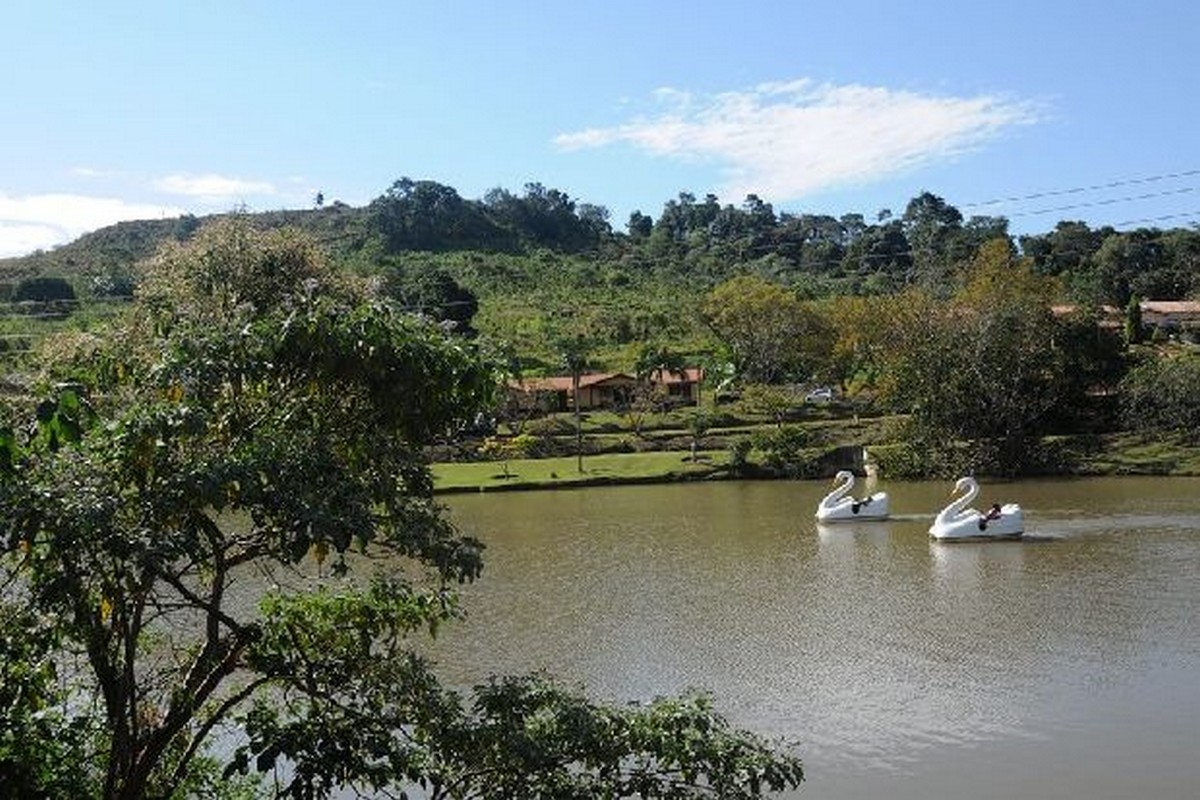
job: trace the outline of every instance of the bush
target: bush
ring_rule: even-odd
[[[1072,474],[1080,471],[1080,457],[1084,452],[1095,451],[1099,446],[1099,438],[1094,436],[1077,436],[1075,437],[1048,437],[1028,443],[1027,472],[1053,475]]]
[[[921,449],[908,442],[899,444],[877,445],[871,448],[871,454],[877,465],[880,474],[890,479],[919,479],[932,477],[928,471],[928,461]]]
[[[819,454],[806,450],[811,435],[806,429],[796,426],[757,430],[750,436],[752,449],[761,453],[761,465],[772,474],[794,478],[818,477],[822,471]]]
[[[964,444],[935,444],[923,439],[913,439],[908,441],[894,444],[871,446],[870,452],[881,474],[890,479],[914,480],[950,478],[958,477],[969,472],[989,472],[990,458],[987,453],[973,452]]]
[[[76,307],[76,296],[73,286],[65,279],[58,277],[35,277],[25,279],[19,282],[13,292],[12,301],[16,303],[32,304],[34,308],[20,313],[28,313],[49,318],[62,318],[68,316]]]
[[[1196,391],[1200,383],[1200,358],[1186,355],[1168,358],[1160,356],[1131,370],[1120,383],[1121,418],[1128,428],[1141,431],[1178,431],[1194,442],[1200,441],[1200,392]]]
[[[767,452],[793,453],[809,445],[811,436],[808,430],[797,425],[777,428],[755,430],[751,438],[754,449]]]
[[[742,475],[746,470],[750,454],[753,448],[753,444],[750,437],[738,437],[729,446],[729,466],[734,475]]]
[[[74,289],[66,279],[59,277],[35,277],[22,280],[15,288],[12,299],[16,302],[40,302],[73,301],[77,298]]]
[[[565,417],[555,416],[549,416],[529,421],[526,425],[526,431],[536,436],[566,436],[575,434],[575,428],[573,420]]]

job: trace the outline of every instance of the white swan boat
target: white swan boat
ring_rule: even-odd
[[[819,502],[815,517],[820,522],[827,523],[886,519],[889,514],[889,501],[887,493],[881,491],[860,499],[847,495],[854,486],[855,479],[853,473],[842,469],[835,477],[836,487]]]
[[[968,476],[959,479],[955,486],[955,494],[963,493],[938,513],[929,531],[931,537],[942,540],[966,540],[1019,538],[1024,532],[1023,511],[1018,504],[1010,503],[998,508],[994,507],[991,513],[985,514],[967,506],[974,500],[980,489],[974,478]]]

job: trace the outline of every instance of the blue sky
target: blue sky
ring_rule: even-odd
[[[1006,214],[1016,232],[1044,233],[1062,218],[1126,227],[1186,227],[1200,219],[1200,122],[1196,85],[1200,70],[1200,3],[1171,0],[1084,2],[738,2],[587,2],[401,2],[330,0],[163,2],[12,0],[0,14],[0,257],[48,248],[118,220],[228,211],[311,207],[315,195],[362,206],[402,176],[439,181],[474,200],[496,186],[518,193],[532,180],[610,209],[617,230],[635,209],[653,216],[682,190],[736,204],[752,191],[783,212],[875,215],[884,208],[901,214],[908,200],[926,189],[971,214]]]

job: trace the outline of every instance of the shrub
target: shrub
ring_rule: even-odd
[[[35,277],[22,280],[16,287],[12,299],[17,302],[42,302],[73,301],[77,298],[74,289],[66,279],[59,277]]]
[[[753,444],[750,437],[738,437],[732,441],[728,448],[730,453],[729,462],[730,470],[736,475],[742,475],[746,470],[750,454],[753,448]]]
[[[807,429],[796,426],[787,426],[785,427],[756,430],[752,435],[752,442],[754,449],[766,452],[771,451],[783,453],[793,453],[809,445],[811,436]]]
[[[568,418],[556,416],[548,416],[538,419],[532,420],[525,425],[527,432],[536,436],[558,436],[575,435],[574,422]]]
[[[870,452],[881,474],[891,479],[907,479],[911,480],[958,477],[969,472],[989,472],[992,461],[989,453],[982,450],[973,451],[964,444],[936,444],[924,439],[912,439],[908,441],[893,444],[872,446]]]
[[[1130,371],[1120,383],[1121,417],[1126,426],[1133,430],[1148,431],[1179,431],[1193,441],[1200,441],[1200,392],[1196,391],[1200,383],[1200,358],[1185,355],[1171,358],[1160,357],[1143,364]]]
[[[809,431],[797,426],[787,426],[779,428],[756,430],[750,437],[752,449],[761,453],[761,464],[769,473],[795,478],[818,477],[822,470],[819,454],[806,450],[810,438]]]

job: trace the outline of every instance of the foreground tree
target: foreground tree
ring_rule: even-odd
[[[0,783],[37,795],[68,785],[81,795],[115,798],[168,797],[229,789],[210,768],[217,752],[225,754],[224,777],[261,773],[275,778],[260,794],[319,798],[348,787],[364,793],[421,785],[435,797],[695,796],[710,792],[742,798],[800,783],[800,764],[752,736],[730,730],[702,696],[614,710],[586,702],[541,677],[498,680],[467,700],[439,685],[431,668],[415,651],[415,639],[458,615],[454,584],[480,575],[482,544],[455,531],[430,500],[431,483],[420,447],[486,404],[494,380],[488,364],[438,329],[404,315],[329,269],[309,243],[286,233],[259,234],[237,221],[202,231],[191,244],[166,251],[152,262],[127,321],[104,334],[59,344],[47,382],[48,400],[0,434],[0,583],[4,646]],[[53,764],[23,760],[38,742],[79,755]],[[10,692],[12,675],[31,677],[24,692]]]

